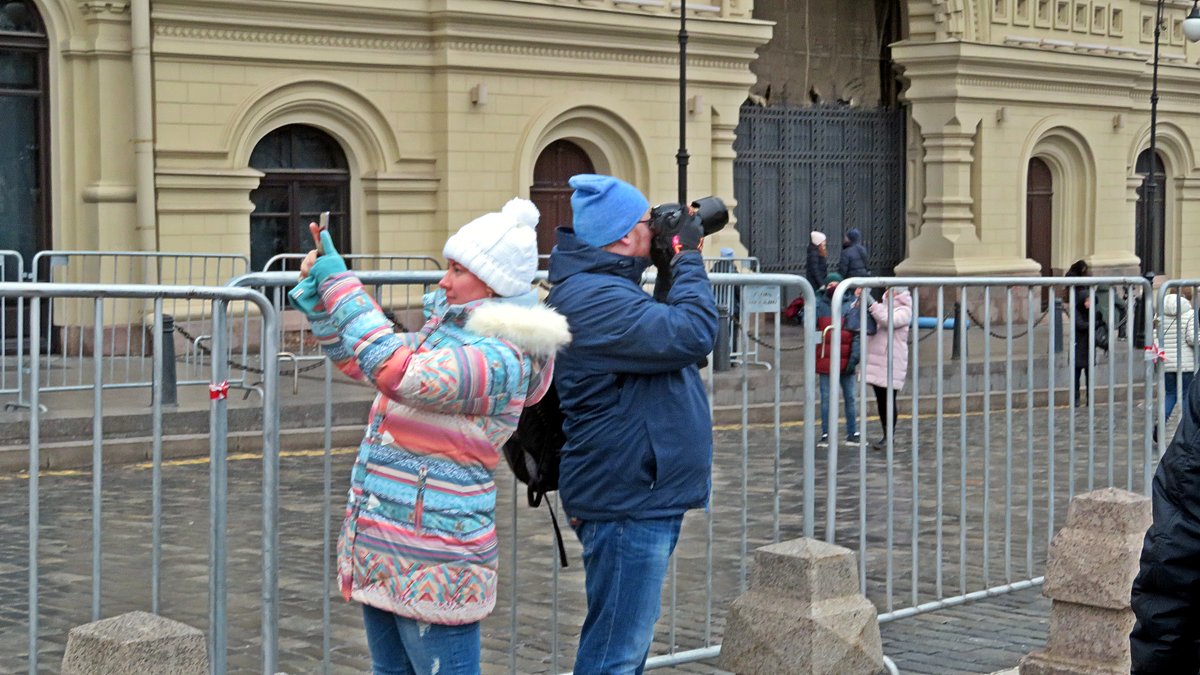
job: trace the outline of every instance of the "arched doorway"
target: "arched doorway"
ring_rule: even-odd
[[[48,68],[49,43],[43,21],[31,0],[17,0],[0,3],[0,249],[17,251],[28,265],[36,253],[51,247],[49,139],[49,103]],[[18,268],[10,257],[2,261],[0,281],[18,281]],[[6,326],[16,325],[16,302],[4,303]],[[48,343],[52,341],[48,331],[42,330]]]
[[[249,195],[255,207],[250,223],[252,269],[259,270],[275,255],[283,253],[304,253],[313,247],[307,224],[317,220],[321,212],[330,211],[330,233],[340,253],[350,252],[351,234],[348,214],[350,179],[347,160],[339,144],[324,131],[304,125],[288,125],[271,132],[257,144],[251,156],[250,166],[265,173],[259,187]],[[273,264],[272,271],[288,268]]]
[[[1034,157],[1029,161],[1027,177],[1026,199],[1027,203],[1026,256],[1040,264],[1042,276],[1050,276],[1054,273],[1052,268],[1053,220],[1053,179],[1049,166],[1042,159]]]
[[[1143,274],[1150,272],[1161,274],[1165,273],[1165,227],[1167,179],[1162,156],[1156,153],[1154,168],[1155,187],[1153,193],[1153,204],[1149,204],[1146,199],[1146,188],[1150,179],[1151,163],[1150,151],[1147,149],[1140,154],[1136,163],[1135,172],[1145,176],[1141,185],[1137,190],[1138,197],[1135,216],[1136,240],[1136,253],[1141,261],[1141,270]]]
[[[541,215],[538,227],[538,255],[549,255],[555,243],[555,229],[560,226],[569,226],[573,220],[570,202],[572,191],[568,184],[569,178],[577,174],[594,172],[594,165],[585,151],[573,142],[558,139],[547,146],[538,157],[534,169],[534,181],[530,191],[530,199],[535,203]],[[544,260],[540,267],[545,268]]]
[[[1043,277],[1053,275],[1052,262],[1053,226],[1053,177],[1049,167],[1042,159],[1035,157],[1029,161],[1027,173],[1026,200],[1026,257],[1035,261],[1040,265]],[[1047,305],[1049,296],[1048,289],[1043,289],[1042,296],[1043,310]]]

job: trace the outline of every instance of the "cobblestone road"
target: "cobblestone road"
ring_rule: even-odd
[[[1090,476],[1096,488],[1107,483],[1110,467],[1116,485],[1141,484],[1141,460],[1128,461],[1128,446],[1141,458],[1140,411],[1119,409],[1112,434],[1082,411],[1056,410],[1054,453],[1049,452],[1047,410],[1037,409],[1031,430],[1024,410],[994,412],[985,438],[982,414],[919,422],[920,454],[911,452],[912,421],[902,421],[890,475],[886,455],[867,449],[863,465],[857,447],[839,447],[837,541],[858,550],[865,537],[867,594],[884,611],[1040,575],[1050,533],[1065,517],[1069,492],[1088,489],[1087,429],[1101,429]],[[664,617],[659,626],[654,654],[720,643],[726,606],[740,591],[745,568],[742,553],[773,540],[775,433],[770,425],[719,430],[710,549],[707,512],[690,513],[677,554],[675,582],[664,590]],[[518,505],[513,533],[512,482],[501,480],[499,526],[503,549],[500,603],[483,628],[485,673],[507,673],[512,643],[518,673],[569,671],[584,604],[578,546],[568,531],[569,569],[558,572],[548,513]],[[322,571],[323,461],[319,453],[292,453],[281,460],[281,669],[291,673],[320,672],[322,661],[322,595],[331,594],[330,662],[334,673],[366,672],[368,665],[358,609],[341,601]],[[1037,588],[884,624],[885,649],[904,673],[987,673],[1015,665],[1021,656],[1044,642],[1049,605]],[[39,616],[42,671],[56,673],[69,627],[90,621],[91,585],[90,473],[67,473],[42,476]],[[204,461],[172,463],[164,472],[162,614],[202,628],[207,627],[209,465]],[[105,470],[102,615],[150,607],[151,472],[146,467],[112,467]],[[260,509],[261,460],[247,456],[229,462],[229,672],[254,673],[259,669]],[[25,672],[27,644],[27,479],[0,476],[0,507],[7,516],[0,525],[0,672]],[[802,534],[802,425],[785,425],[780,431],[780,538]],[[342,449],[332,456],[333,511],[337,515],[353,455]],[[817,450],[817,536],[824,535],[828,461],[825,450]],[[692,663],[667,672],[720,673],[710,663]],[[513,592],[519,597],[515,638],[510,627]],[[1067,451],[1071,419],[1076,427],[1076,451]],[[514,542],[520,559],[517,581],[512,580]],[[1130,413],[1136,438],[1125,437]],[[892,556],[886,555],[890,524]],[[965,420],[967,445],[960,445]]]

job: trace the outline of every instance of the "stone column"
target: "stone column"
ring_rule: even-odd
[[[1069,508],[1067,524],[1053,539],[1048,557],[1043,594],[1052,599],[1050,632],[1045,649],[1033,652],[1021,660],[1019,675],[1071,675],[1128,674],[1131,666],[1129,635],[1136,620],[1130,605],[1131,587],[1138,570],[1143,539],[1152,519],[1150,498],[1115,488],[1104,488],[1074,497]]]
[[[720,667],[740,675],[786,675],[806,673],[875,674],[883,670],[883,656],[876,609],[859,591],[855,555],[847,549],[813,539],[801,538],[760,548],[755,551],[749,589],[731,604],[720,656]]]
[[[132,612],[115,617],[76,627],[70,631],[61,670],[62,675],[206,675],[210,669],[204,632],[185,624],[144,612]]]

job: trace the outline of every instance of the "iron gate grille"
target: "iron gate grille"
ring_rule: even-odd
[[[905,118],[904,110],[877,110],[771,107],[743,104],[737,130],[735,172],[736,213],[742,240],[752,255],[759,258],[764,272],[799,273],[804,267],[810,230],[817,229],[828,233],[830,269],[835,269],[843,233],[851,228],[859,228],[869,252],[872,274],[889,276],[905,254],[904,154]]]

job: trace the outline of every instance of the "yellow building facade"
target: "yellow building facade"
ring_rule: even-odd
[[[26,11],[10,10],[8,32],[44,35],[43,127],[37,127],[45,170],[43,222],[24,224],[37,230],[8,248],[232,253],[262,258],[255,246],[277,252],[304,251],[295,224],[318,210],[334,210],[338,240],[352,252],[435,255],[456,227],[516,196],[531,196],[540,159],[554,172],[546,148],[578,153],[592,170],[624,176],[657,202],[675,200],[678,134],[678,15],[665,0],[576,0],[561,2],[482,0],[424,3],[383,0],[292,0],[25,0]],[[770,35],[770,24],[754,20],[749,0],[723,0],[717,5],[696,3],[689,13],[689,109],[690,193],[733,196],[733,128],[753,77],[748,66]]]
[[[1061,274],[1075,259],[1087,259],[1095,273],[1137,272],[1140,266],[1162,275],[1200,277],[1200,177],[1196,163],[1196,144],[1200,137],[1200,111],[1194,103],[1200,90],[1199,48],[1184,41],[1181,24],[1192,3],[1168,0],[1161,42],[1157,147],[1161,165],[1161,230],[1138,220],[1143,178],[1149,170],[1150,106],[1155,0],[914,0],[907,3],[908,38],[892,48],[907,84],[905,95],[911,119],[908,143],[908,256],[896,271],[905,274]]]
[[[339,244],[353,252],[440,256],[441,243],[460,224],[516,195],[539,199],[547,228],[561,223],[565,175],[581,168],[623,176],[657,202],[675,200],[678,139],[678,14],[670,0],[443,0],[431,4],[389,0],[9,0],[0,6],[0,124],[6,125],[0,152],[11,160],[0,171],[1,250],[126,250],[233,253],[261,262],[269,254],[306,248],[299,226],[318,210],[332,210]],[[1136,271],[1141,257],[1156,256],[1149,268],[1175,276],[1200,276],[1200,177],[1196,164],[1200,48],[1184,43],[1180,24],[1191,3],[1169,0],[1161,57],[1158,144],[1163,179],[1161,233],[1138,219],[1143,174],[1147,172],[1154,0],[894,0],[904,35],[889,51],[905,85],[901,98],[908,111],[906,253],[900,274],[1057,274],[1082,257],[1098,272]],[[734,145],[740,107],[756,81],[750,65],[772,38],[772,22],[756,19],[751,0],[708,0],[715,4],[690,3],[687,136],[691,195],[718,194],[734,204]],[[732,227],[712,245],[737,247],[739,235]],[[787,17],[812,3],[792,2],[779,11]]]

